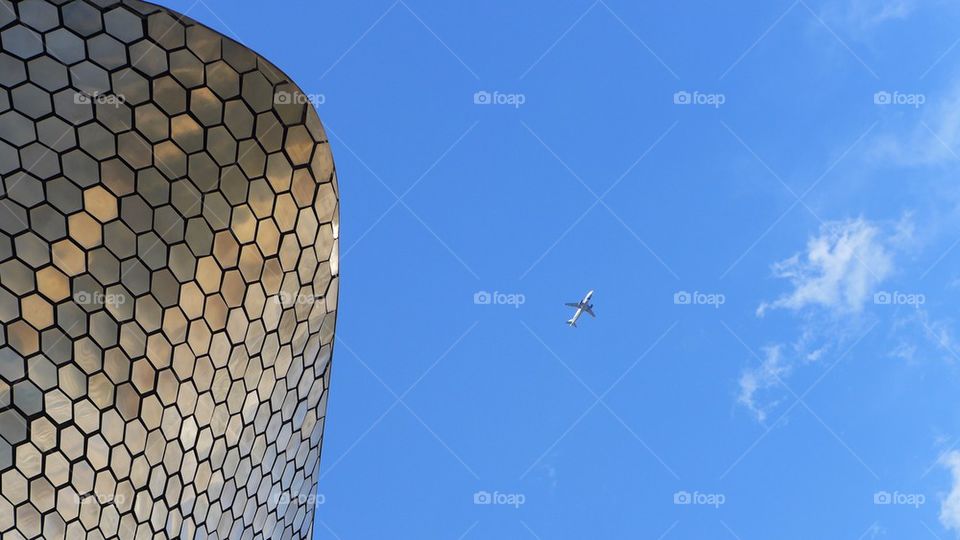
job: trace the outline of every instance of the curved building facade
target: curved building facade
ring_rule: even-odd
[[[312,532],[338,291],[338,186],[327,137],[311,101],[281,71],[247,48],[177,13],[137,0],[0,0],[0,441],[0,537],[5,538],[243,538],[309,538]]]

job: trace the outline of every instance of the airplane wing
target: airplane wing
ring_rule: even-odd
[[[566,306],[575,308],[579,308],[581,304],[577,303],[565,303]]]
[[[590,316],[595,318],[596,316],[592,310],[592,307],[590,306],[586,306],[583,308],[583,311],[590,315]]]

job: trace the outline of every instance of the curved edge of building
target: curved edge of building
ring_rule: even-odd
[[[0,449],[0,534],[5,538],[310,538],[318,501],[317,488],[338,298],[339,193],[329,142],[311,100],[283,72],[246,47],[172,10],[136,0],[0,0]]]

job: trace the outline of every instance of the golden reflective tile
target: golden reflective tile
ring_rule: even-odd
[[[294,165],[298,166],[307,164],[310,160],[316,144],[305,127],[301,125],[292,127],[287,130],[284,148]]]
[[[254,241],[257,223],[254,215],[250,207],[246,205],[242,205],[233,209],[231,224],[231,230],[238,241],[243,244],[249,243]]]
[[[204,79],[204,66],[202,62],[188,50],[183,49],[171,53],[169,58],[170,70],[171,76],[184,87],[193,87],[202,84]],[[185,110],[185,98],[179,98],[174,107],[165,107],[165,111],[169,114],[176,114]],[[169,87],[163,85],[162,89],[169,90]],[[179,92],[184,92],[181,88]]]
[[[170,134],[172,139],[186,152],[191,153],[201,150],[203,146],[203,132],[202,128],[193,118],[185,114],[172,117]]]
[[[110,410],[113,401],[114,389],[114,385],[103,372],[92,375],[88,380],[88,397],[100,410],[105,411]]]
[[[275,222],[272,218],[263,220],[258,223],[256,241],[257,246],[264,257],[272,257],[276,255],[279,247],[280,232],[277,227]]]
[[[90,214],[84,213],[80,213],[69,216],[68,220],[68,228],[71,239],[84,248],[91,249],[100,245],[102,238],[102,229],[100,225]]]
[[[180,293],[179,305],[184,312],[188,319],[192,320],[200,318],[203,314],[204,310],[204,294],[195,282],[191,282],[181,286]]]
[[[193,25],[186,29],[187,46],[194,54],[204,62],[213,62],[220,59],[221,39],[219,35],[207,28],[197,25]]]
[[[278,151],[270,155],[267,160],[267,169],[266,176],[272,190],[276,193],[280,193],[289,190],[291,184],[293,172],[292,166],[287,158],[283,153]]]
[[[24,320],[37,330],[42,330],[52,325],[54,321],[53,316],[53,309],[52,305],[40,296],[32,293],[21,300],[21,311]]]
[[[188,343],[193,351],[200,356],[208,353],[211,336],[209,328],[202,319],[192,321],[189,325]]]
[[[17,321],[7,326],[7,340],[10,346],[18,353],[23,356],[29,356],[39,351],[39,335],[37,330],[24,321]]]
[[[219,97],[215,95],[211,89],[206,87],[193,89],[190,94],[190,109],[194,116],[203,124],[209,126],[213,126],[221,123],[223,111],[223,104]]]
[[[103,224],[118,217],[118,205],[116,197],[106,190],[103,186],[98,185],[90,188],[84,191],[84,210]]]
[[[219,265],[214,257],[209,256],[198,259],[197,268],[197,282],[204,293],[209,294],[219,292],[222,273]]]
[[[54,303],[62,301],[70,296],[70,288],[69,281],[66,275],[55,267],[49,266],[38,271],[36,275],[37,285],[38,292]]]
[[[63,240],[53,244],[51,248],[53,264],[68,276],[75,276],[83,273],[86,269],[86,259],[84,253],[80,247],[71,240]],[[75,226],[81,228],[87,225],[79,223]]]

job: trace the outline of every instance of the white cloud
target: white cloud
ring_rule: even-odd
[[[950,354],[955,354],[956,346],[950,326],[945,321],[931,321],[924,311],[922,316],[925,332],[929,340]]]
[[[905,19],[913,13],[917,7],[917,0],[850,0],[846,2],[839,2],[831,4],[823,11],[823,17],[830,21],[844,25],[845,29],[864,32],[873,29],[886,22]]]
[[[887,0],[883,1],[871,0],[853,0],[852,5],[851,14],[855,16],[859,16],[865,26],[872,26],[892,20],[904,19],[914,11],[916,4],[915,0]]]
[[[805,251],[772,265],[774,276],[790,280],[794,288],[792,292],[772,302],[764,302],[757,308],[757,315],[762,317],[768,309],[783,308],[797,310],[811,306],[820,306],[838,314],[858,313],[867,301],[871,299],[875,286],[889,276],[893,269],[893,257],[885,243],[880,228],[860,218],[855,220],[827,223],[822,226],[818,236],[809,239]]]
[[[935,317],[926,307],[918,306],[911,309],[905,309],[892,322],[890,333],[895,340],[890,356],[904,360],[908,365],[919,365],[922,361],[938,358],[947,364],[955,364],[960,362],[960,340],[956,337],[955,322],[951,317]]]
[[[955,363],[958,359],[958,344],[954,334],[952,321],[945,319],[936,319],[932,318],[927,310],[919,307],[911,316],[912,321],[920,325],[919,331],[920,335],[925,336],[930,344],[934,345],[934,351],[941,354],[947,363]]]
[[[751,412],[758,422],[765,423],[771,412],[789,395],[779,388],[798,369],[819,362],[855,336],[862,335],[865,319],[856,316],[873,297],[878,285],[893,273],[894,253],[902,251],[913,235],[909,217],[883,227],[862,218],[826,223],[808,240],[804,250],[772,265],[773,275],[790,281],[791,290],[772,302],[763,302],[757,309],[757,315],[762,317],[769,309],[781,309],[797,312],[801,317],[800,333],[794,340],[765,347],[759,362],[743,370],[738,381],[737,403]]]
[[[763,401],[758,394],[770,388],[778,385],[783,378],[788,376],[793,368],[791,363],[784,360],[781,345],[763,348],[764,358],[758,366],[744,370],[739,380],[739,393],[737,402],[745,407],[753,413],[759,423],[764,424],[770,411],[778,404],[780,400],[768,401]]]
[[[894,226],[893,232],[889,238],[889,244],[896,249],[906,250],[910,250],[919,246],[921,239],[917,233],[912,210],[904,213],[900,220]]]
[[[737,403],[749,410],[760,424],[765,424],[770,414],[783,400],[785,392],[776,388],[785,384],[796,368],[816,363],[830,350],[831,346],[820,343],[814,344],[819,339],[810,332],[805,332],[800,338],[789,344],[778,344],[765,347],[761,350],[762,358],[758,364],[742,371],[738,382],[739,392],[737,398]]]
[[[908,364],[916,364],[917,349],[916,345],[904,341],[900,341],[891,352],[890,355],[896,358],[898,358],[904,361]]]
[[[952,484],[951,489],[947,496],[941,501],[941,505],[939,519],[942,525],[949,530],[960,533],[960,451],[954,450],[941,457],[940,464],[951,472],[952,480]]]

